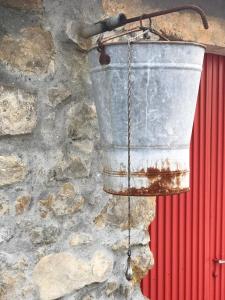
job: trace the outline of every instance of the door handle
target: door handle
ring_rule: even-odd
[[[215,278],[219,276],[219,274],[218,270],[219,266],[217,265],[225,265],[225,259],[214,259],[215,266],[213,274],[212,274]]]
[[[225,264],[225,259],[215,259],[215,261],[214,259],[215,263],[221,264]]]

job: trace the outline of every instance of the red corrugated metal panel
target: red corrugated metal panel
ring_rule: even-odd
[[[191,192],[179,195],[157,198],[157,217],[150,227],[151,242],[150,246],[155,256],[155,266],[142,282],[143,294],[152,300],[225,300],[225,265],[215,264],[214,259],[225,258],[225,149],[225,57],[207,54],[205,58],[204,66],[198,100],[192,137],[191,150]]]

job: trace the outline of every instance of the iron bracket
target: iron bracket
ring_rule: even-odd
[[[96,35],[103,33],[107,31],[111,31],[117,28],[125,25],[131,23],[146,19],[150,19],[155,17],[164,15],[168,14],[185,10],[190,10],[194,11],[200,15],[204,29],[208,29],[209,27],[206,15],[204,11],[199,7],[194,5],[185,5],[183,6],[179,6],[174,8],[163,10],[158,11],[130,18],[127,18],[125,14],[121,13],[115,16],[107,18],[96,23],[92,24],[85,24],[81,25],[79,32],[80,36],[84,38],[89,38]]]

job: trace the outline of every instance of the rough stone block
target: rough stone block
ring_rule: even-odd
[[[96,251],[90,260],[85,260],[78,256],[74,256],[71,254],[66,252],[49,255],[41,259],[34,269],[33,277],[40,290],[40,300],[46,300],[57,299],[67,295],[89,284],[99,282],[104,282],[111,275],[113,267],[113,258],[111,254],[103,250]]]
[[[31,234],[31,239],[32,243],[36,245],[40,244],[42,245],[46,244],[50,244],[56,242],[60,233],[60,231],[58,227],[54,225],[47,225],[43,226],[38,226],[32,229]]]
[[[79,155],[72,155],[71,154],[70,159],[68,166],[63,170],[64,174],[70,177],[75,178],[79,178],[88,177],[90,174],[90,160]]]
[[[15,208],[16,210],[16,214],[18,215],[23,214],[27,209],[28,211],[29,206],[31,202],[31,196],[29,195],[25,195],[18,197],[16,200]]]
[[[133,279],[133,283],[139,283],[145,276],[148,272],[150,268],[152,268],[154,264],[154,260],[152,252],[150,252],[149,245],[148,245],[139,249],[138,254],[135,254],[132,260],[132,267],[134,274]]]
[[[127,205],[125,205],[126,201],[125,197],[114,196],[111,202],[108,203],[103,209],[100,214],[96,217],[94,221],[97,227],[103,228],[108,224],[112,224],[110,225],[116,226],[124,230],[128,228],[128,219],[123,217],[127,215]],[[149,225],[153,220],[155,216],[155,197],[131,197],[131,226],[140,230],[147,230]]]
[[[4,242],[8,242],[13,237],[14,233],[12,229],[13,228],[6,227],[8,228],[2,227],[0,229],[0,244]]]
[[[89,105],[85,103],[78,103],[73,106],[72,106],[68,112],[67,116],[68,120],[68,136],[72,139],[74,140],[91,139],[93,138],[94,130],[96,127],[96,111],[94,106],[93,105]]]
[[[23,181],[26,175],[26,168],[23,162],[20,160],[15,156],[0,156],[0,187],[7,185],[13,184],[18,182]]]
[[[0,86],[0,135],[15,135],[22,134],[31,133],[36,126],[37,122],[36,105],[36,95],[20,89],[14,87],[4,86]]]
[[[8,215],[10,211],[10,205],[8,197],[4,194],[6,193],[0,193],[0,217]]]
[[[50,105],[51,106],[55,107],[59,104],[68,99],[71,95],[71,90],[69,89],[65,86],[61,84],[60,85],[53,87],[49,89],[48,94]]]
[[[0,201],[0,216],[3,216],[8,214],[9,213],[9,209],[10,207],[8,202],[4,201]]]
[[[50,32],[46,31],[40,27],[28,27],[21,30],[20,34],[17,38],[11,35],[5,35],[0,41],[0,61],[20,71],[30,74],[48,73],[50,66],[52,66],[53,62],[54,47],[52,37]]]
[[[40,200],[40,212],[42,217],[44,218],[49,214],[47,213],[51,212],[56,216],[60,216],[71,215],[79,211],[83,208],[84,204],[84,199],[75,188],[71,183],[65,183],[60,190],[56,195],[50,195],[44,199]]]
[[[89,234],[85,233],[80,232],[82,233],[74,233],[70,236],[69,243],[71,247],[80,246],[80,245],[89,244],[93,241],[93,237]]]

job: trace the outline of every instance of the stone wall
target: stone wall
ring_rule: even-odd
[[[79,50],[69,37],[68,28],[71,20],[85,20],[91,22],[98,20],[104,14],[100,1],[96,0],[83,1],[73,0],[25,0],[0,0],[0,296],[0,300],[71,299],[81,300],[130,299],[143,299],[139,286],[140,280],[153,264],[153,259],[149,249],[148,225],[153,220],[155,211],[155,198],[133,198],[132,203],[132,241],[134,254],[133,261],[135,274],[133,282],[129,284],[124,277],[126,262],[127,240],[127,198],[112,197],[102,192],[101,163],[101,153],[95,107],[87,92],[91,89],[86,53]]]

